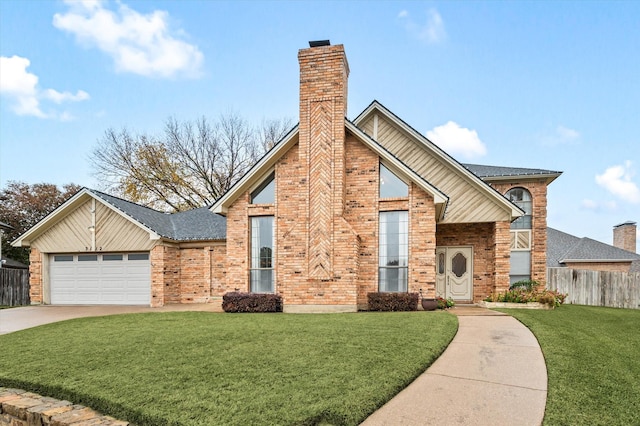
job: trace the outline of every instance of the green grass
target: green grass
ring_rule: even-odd
[[[457,317],[443,312],[333,314],[328,315],[248,314],[217,314],[197,312],[134,314],[72,320],[0,336],[0,386],[17,387],[86,405],[104,413],[138,424],[182,424],[187,425],[232,424],[357,424],[406,386],[435,360],[453,338],[457,329]]]
[[[540,343],[546,362],[548,373],[548,393],[544,421],[544,425],[640,425],[640,310],[634,310],[568,305],[564,305],[552,311],[522,310],[501,310],[515,317],[531,329]]]

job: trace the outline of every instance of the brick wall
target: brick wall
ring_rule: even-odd
[[[543,284],[546,283],[546,268],[547,232],[547,186],[546,181],[542,180],[535,181],[531,180],[523,180],[521,181],[516,181],[493,183],[490,184],[502,194],[506,194],[510,189],[519,187],[527,189],[531,194],[532,198],[532,236],[531,259],[531,278]]]
[[[612,272],[629,272],[631,266],[631,262],[579,262],[571,263],[573,262],[568,262],[564,264],[567,268],[579,270],[605,271]]]
[[[615,226],[613,230],[613,245],[618,248],[624,249],[633,253],[636,253],[636,240],[637,224],[633,222],[627,222],[622,224]]]
[[[509,287],[509,222],[499,222],[497,223],[444,224],[437,224],[436,238],[437,246],[473,246],[473,302],[479,302],[494,291],[503,291]]]
[[[0,425],[21,426],[49,425],[56,426],[85,425],[120,426],[128,426],[128,422],[118,420],[112,417],[103,415],[89,408],[69,402],[47,397],[17,389],[12,389],[0,387]]]
[[[39,304],[43,303],[43,261],[42,257],[43,255],[36,247],[32,247],[30,251],[29,262],[29,277],[30,289],[29,289],[31,304]]]

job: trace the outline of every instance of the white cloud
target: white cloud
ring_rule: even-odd
[[[486,146],[480,139],[476,131],[464,128],[451,120],[444,125],[436,127],[426,133],[427,138],[429,139],[451,155],[459,155],[467,159],[472,159],[486,155]]]
[[[183,34],[182,30],[172,31],[169,27],[170,16],[166,11],[156,10],[146,15],[138,12],[118,1],[118,11],[107,10],[105,2],[95,1],[67,2],[69,9],[65,14],[54,14],[53,24],[56,28],[74,34],[79,42],[89,47],[96,47],[109,55],[114,61],[116,70],[147,76],[167,78],[182,74],[189,76],[198,76],[204,58],[199,48],[176,37]]]
[[[59,115],[54,112],[46,113],[42,111],[40,103],[43,100],[50,100],[58,104],[67,101],[80,101],[89,99],[89,95],[87,92],[80,90],[74,95],[69,92],[59,92],[53,89],[39,90],[38,85],[39,78],[34,74],[27,71],[31,63],[29,59],[14,55],[11,57],[0,57],[0,94],[7,97],[11,100],[11,109],[18,115],[34,116],[41,118],[58,118],[67,122],[67,114]]]
[[[5,96],[11,98],[13,102],[12,108],[15,113],[19,115],[30,115],[44,118],[45,114],[40,109],[36,87],[38,83],[38,77],[26,70],[30,65],[29,59],[20,57],[15,55],[11,57],[0,57],[0,93]]]
[[[580,133],[573,129],[566,127],[562,125],[558,125],[555,130],[551,133],[541,137],[541,141],[543,145],[551,146],[560,145],[573,145],[579,143],[580,137]]]
[[[416,23],[411,17],[408,11],[404,10],[398,13],[398,18],[404,21],[405,28],[412,36],[425,43],[430,44],[436,44],[446,40],[447,35],[442,17],[436,9],[429,9],[427,12],[426,22],[422,24]]]
[[[632,167],[632,161],[625,161],[624,165],[617,165],[607,168],[604,173],[595,177],[596,183],[621,199],[632,204],[640,204],[640,189],[636,183],[631,179],[635,176],[635,171]]]
[[[584,209],[588,210],[597,211],[606,210],[613,211],[617,209],[617,203],[614,201],[609,201],[599,202],[589,199],[583,199],[581,206]]]
[[[77,91],[75,95],[69,92],[59,92],[53,89],[48,89],[43,92],[43,97],[51,100],[57,104],[60,104],[65,101],[80,101],[89,99],[89,94],[82,90]]]

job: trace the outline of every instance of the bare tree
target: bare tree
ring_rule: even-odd
[[[287,131],[291,120],[263,120],[262,128],[254,128],[236,113],[226,113],[212,124],[203,117],[194,121],[180,122],[172,117],[166,121],[163,136],[134,135],[125,128],[118,132],[112,129],[107,130],[90,157],[94,170],[94,175],[103,182],[103,189],[129,200],[161,210],[179,211],[210,204],[222,195],[243,175],[250,169],[265,151],[276,143]]]
[[[263,119],[260,128],[258,132],[262,149],[266,152],[269,150],[289,132],[293,127],[293,120],[288,118],[279,120],[275,119],[266,120],[268,119]]]

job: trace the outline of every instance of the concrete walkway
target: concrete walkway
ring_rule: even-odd
[[[547,374],[545,362],[537,340],[527,328],[512,317],[483,308],[471,307],[456,307],[450,311],[459,316],[459,330],[451,344],[429,369],[363,423],[364,426],[388,425],[498,425],[539,426],[543,421],[547,390]]]
[[[212,304],[172,304],[157,308],[153,308],[142,306],[56,306],[47,305],[20,307],[5,309],[0,309],[0,335],[41,325],[76,318],[110,315],[128,313],[183,311],[219,311],[219,306]]]

